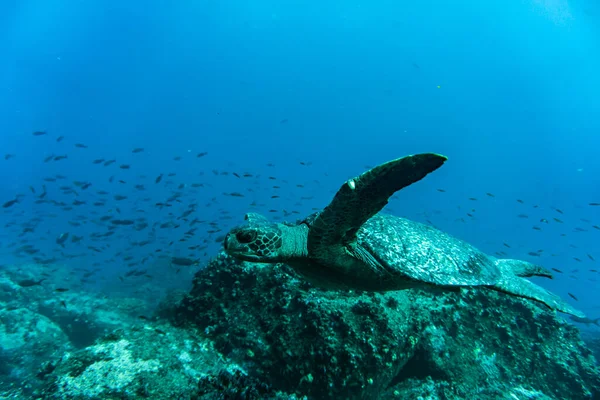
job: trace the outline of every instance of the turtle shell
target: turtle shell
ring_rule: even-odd
[[[466,285],[473,286],[481,285],[488,286],[496,284],[500,278],[501,272],[495,264],[494,259],[483,253],[471,245],[432,227],[405,219],[387,214],[380,213],[368,220],[359,230],[357,234],[357,244],[366,250],[389,271],[405,276],[413,280],[425,282],[437,285],[460,286]]]

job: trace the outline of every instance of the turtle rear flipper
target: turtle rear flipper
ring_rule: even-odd
[[[564,301],[558,296],[527,280],[514,275],[507,274],[501,278],[499,282],[492,286],[490,288],[516,296],[525,298],[539,302],[545,305],[551,309],[582,318],[586,315]]]
[[[395,192],[420,180],[441,166],[448,159],[444,156],[431,153],[424,153],[401,158],[384,163],[344,183],[338,191],[331,202],[318,216],[312,223],[308,237],[308,247],[310,255],[319,257],[320,254],[328,252],[328,247],[332,245],[344,245],[354,239],[357,232],[364,223],[380,211],[387,204],[389,199]]]
[[[505,270],[512,271],[516,275],[520,277],[528,277],[535,276],[546,277],[552,279],[553,275],[550,271],[543,267],[526,261],[511,259],[497,259],[495,263],[500,268],[498,269],[505,271]]]

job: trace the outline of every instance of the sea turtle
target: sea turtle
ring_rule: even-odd
[[[579,317],[585,316],[557,296],[522,277],[537,276],[552,277],[551,273],[544,268],[525,261],[495,258],[485,254],[469,244],[430,226],[380,212],[395,192],[421,179],[444,164],[447,158],[439,154],[427,153],[403,157],[380,165],[344,183],[328,206],[295,225],[269,222],[265,217],[255,213],[246,214],[247,225],[231,229],[224,241],[225,252],[241,260],[266,263],[285,262],[313,284],[328,289],[343,288],[370,291],[386,291],[420,287],[451,289],[462,287],[482,286],[509,294],[537,301],[553,309]]]

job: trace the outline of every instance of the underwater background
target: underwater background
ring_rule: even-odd
[[[449,157],[445,167],[423,181],[396,194],[385,211],[437,227],[497,257],[527,260],[554,270],[554,280],[531,278],[534,282],[555,293],[588,316],[588,323],[567,322],[598,338],[600,310],[600,156],[600,3],[590,0],[557,0],[374,2],[226,1],[6,1],[0,5],[0,247],[0,272],[19,284],[20,299],[53,299],[67,309],[81,295],[140,301],[134,314],[149,316],[168,292],[190,290],[194,275],[219,254],[224,236],[251,211],[267,215],[271,220],[294,222],[327,205],[341,184],[372,166],[409,154],[432,151]],[[28,374],[8,361],[11,356],[0,357],[10,390]],[[80,338],[80,349],[94,341]]]

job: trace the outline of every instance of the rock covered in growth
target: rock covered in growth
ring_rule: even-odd
[[[235,364],[225,362],[218,352],[214,350],[210,342],[189,332],[163,324],[158,327],[146,324],[137,328],[117,330],[106,336],[93,345],[81,350],[66,354],[58,361],[46,364],[44,370],[47,386],[36,395],[45,399],[178,399],[182,400],[189,399],[207,400],[231,398],[242,393],[253,395],[258,399],[270,389],[265,384],[257,383]],[[229,397],[221,397],[223,393],[232,395]]]
[[[583,340],[592,352],[597,361],[600,361],[600,333],[597,329],[592,331],[582,331],[582,338]]]
[[[30,311],[48,318],[66,334],[71,345],[77,348],[85,347],[94,343],[96,339],[115,329],[126,325],[148,311],[148,306],[143,299],[129,297],[111,298],[98,293],[90,292],[63,282],[48,274],[47,268],[34,264],[12,265],[0,271],[0,306],[5,304],[7,308],[25,308]],[[65,275],[64,268],[56,267],[51,270],[61,278]],[[21,286],[17,283],[25,281],[39,282],[39,284]],[[68,289],[63,291],[55,291],[61,283]],[[47,278],[38,278],[41,276],[50,276]]]
[[[0,391],[6,391],[17,390],[21,393],[28,393],[37,381],[36,373],[41,359],[47,359],[60,356],[64,351],[72,349],[67,336],[56,323],[44,316],[21,307],[5,307],[0,301]]]
[[[315,399],[414,398],[448,399],[481,398],[499,399],[530,398],[568,398],[589,399],[600,395],[600,376],[593,357],[581,341],[578,331],[535,303],[483,289],[463,290],[459,293],[409,290],[376,294],[317,290],[298,278],[284,265],[264,265],[238,262],[222,254],[195,276],[193,289],[177,309],[175,319],[178,324],[198,328],[213,339],[217,350],[239,364],[254,379],[275,390]]]

